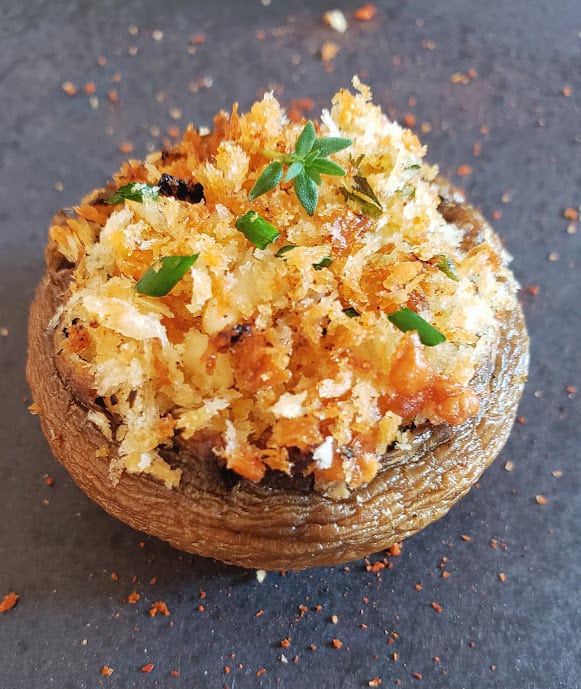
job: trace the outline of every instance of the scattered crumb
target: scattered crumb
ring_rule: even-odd
[[[556,252],[551,252],[548,256],[548,260],[551,262],[557,262],[559,259],[559,254]]]
[[[579,215],[578,211],[571,207],[569,207],[563,212],[563,216],[567,219],[574,221],[578,220],[579,219]]]
[[[463,164],[458,167],[457,172],[458,176],[469,176],[472,172],[472,167],[467,164]]]
[[[377,9],[375,5],[371,3],[368,3],[355,10],[354,14],[354,18],[360,21],[368,21],[372,19],[377,13]]]
[[[118,147],[118,149],[121,153],[126,154],[130,154],[134,149],[134,145],[130,142],[126,141],[121,143]]]
[[[164,37],[163,31],[159,30],[155,30],[152,32],[152,36],[153,40],[158,41],[164,40],[163,39],[163,35]]]
[[[505,573],[501,572],[498,574],[498,578],[502,583],[506,582],[507,578]]]
[[[377,687],[381,685],[382,683],[382,679],[378,677],[377,677],[370,680],[369,679],[368,686],[373,687]]]
[[[0,603],[0,613],[4,613],[14,608],[17,603],[19,599],[19,595],[12,591],[10,593],[6,594]]]
[[[76,86],[70,81],[66,81],[61,84],[62,91],[63,90],[67,95],[71,96],[76,95],[78,90]]]
[[[155,664],[151,663],[147,663],[141,667],[141,672],[146,673],[150,673],[154,670],[155,666]]]
[[[321,57],[324,63],[328,63],[332,61],[336,56],[340,49],[340,46],[336,42],[332,41],[325,41],[322,46],[321,51]]]
[[[461,537],[462,540],[468,542],[469,542],[472,540],[471,536],[464,534],[462,534]]]
[[[134,591],[128,595],[126,599],[127,603],[131,604],[135,604],[140,600],[141,596],[138,592]]]
[[[561,478],[563,475],[563,471],[561,470],[555,470],[552,472],[552,476],[556,478]]]
[[[158,613],[165,616],[169,616],[170,612],[165,602],[163,601],[155,601],[149,611],[149,617],[153,617]]]
[[[438,613],[440,613],[443,611],[443,607],[438,603],[435,601],[434,600],[431,604],[432,608]]]
[[[511,460],[507,460],[504,466],[504,468],[507,472],[511,472],[513,471],[515,466],[513,461]]]
[[[85,83],[82,90],[87,95],[92,95],[96,93],[97,88],[95,83],[91,81]]]
[[[337,32],[342,34],[345,33],[348,27],[348,23],[346,18],[342,11],[337,9],[333,9],[328,11],[324,13],[323,18],[324,23]]]
[[[548,504],[548,501],[546,497],[540,494],[535,496],[535,500],[537,503],[538,504],[544,506]]]
[[[567,85],[562,88],[562,95],[565,97],[570,97],[572,94],[572,88],[569,86]]]
[[[337,624],[339,620],[338,616],[336,615],[332,615],[330,618],[331,623],[333,624]]]
[[[114,671],[113,668],[109,667],[108,665],[104,665],[101,669],[101,671],[100,672],[102,676],[108,676],[112,675]]]
[[[263,583],[267,575],[266,571],[262,569],[260,569],[256,571],[256,578],[259,583]]]
[[[336,638],[335,638],[333,639],[332,640],[332,645],[335,649],[339,649],[343,647],[343,642],[340,640]]]

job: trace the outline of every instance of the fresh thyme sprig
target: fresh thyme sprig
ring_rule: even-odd
[[[295,143],[295,152],[288,154],[266,151],[265,155],[274,159],[262,172],[249,194],[249,199],[253,200],[259,196],[272,190],[280,183],[283,178],[284,167],[288,168],[283,181],[288,182],[292,180],[295,193],[299,201],[307,213],[312,216],[316,209],[318,201],[318,186],[322,183],[321,174],[343,176],[347,173],[340,165],[328,159],[328,156],[346,148],[352,144],[352,140],[339,137],[329,137],[317,138],[313,123],[309,120]]]

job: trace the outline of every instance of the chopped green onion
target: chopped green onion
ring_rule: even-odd
[[[254,211],[249,211],[245,214],[237,219],[235,225],[238,230],[244,234],[246,238],[258,248],[263,250],[271,243],[278,239],[279,234],[276,228]]]
[[[330,256],[325,256],[317,263],[312,264],[314,269],[317,270],[321,270],[324,268],[328,267],[332,264],[333,260]]]
[[[399,329],[404,332],[413,331],[417,331],[421,341],[425,345],[430,346],[434,346],[443,342],[446,340],[445,336],[421,317],[419,314],[407,308],[403,308],[388,315],[388,319]]]
[[[343,309],[343,313],[350,318],[358,317],[360,315],[358,311],[352,307],[348,307],[348,308]]]
[[[360,175],[353,175],[352,191],[343,186],[340,190],[346,201],[349,200],[357,204],[361,209],[363,214],[373,219],[379,218],[383,211],[383,207],[366,178]]]
[[[107,201],[108,204],[120,204],[127,200],[142,202],[147,198],[149,199],[156,200],[159,195],[159,186],[138,182],[134,182],[121,186]]]
[[[137,283],[135,286],[136,291],[147,296],[159,297],[164,296],[182,279],[187,272],[194,264],[200,254],[194,254],[187,256],[171,256],[163,257],[150,268]]]
[[[459,278],[456,267],[452,259],[444,255],[439,255],[441,256],[435,257],[439,259],[436,265],[438,269],[442,272],[449,278],[455,281],[459,281]]]
[[[282,257],[291,250],[297,247],[298,246],[294,244],[290,244],[282,247],[273,255],[276,257]]]

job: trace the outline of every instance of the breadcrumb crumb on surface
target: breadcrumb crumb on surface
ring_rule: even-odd
[[[3,597],[2,601],[0,601],[0,613],[4,613],[7,612],[15,607],[19,600],[19,595],[12,591]]]

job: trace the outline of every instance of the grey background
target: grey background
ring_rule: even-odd
[[[0,598],[13,589],[21,596],[16,608],[0,616],[0,688],[171,687],[245,689],[251,687],[367,687],[370,679],[381,676],[384,686],[469,688],[572,688],[581,686],[580,608],[580,393],[567,392],[568,385],[580,389],[579,265],[581,228],[563,217],[564,209],[581,204],[581,6],[577,0],[377,1],[378,15],[366,24],[350,19],[359,2],[226,0],[219,2],[175,0],[118,2],[2,0],[0,14],[0,329],[0,434]],[[275,89],[285,104],[300,96],[315,99],[314,117],[355,73],[364,74],[379,104],[400,120],[409,112],[433,128],[422,136],[430,155],[488,216],[503,212],[494,224],[514,257],[514,271],[524,286],[538,285],[537,296],[524,289],[521,297],[532,339],[532,366],[520,413],[527,423],[517,424],[505,450],[474,491],[444,518],[407,542],[392,568],[369,573],[364,562],[301,573],[269,574],[261,585],[253,573],[184,555],[111,519],[84,496],[50,455],[36,419],[27,413],[28,392],[24,377],[27,310],[43,268],[43,249],[51,214],[103,183],[125,157],[117,147],[131,140],[136,158],[161,145],[168,126],[210,125],[213,113],[237,100],[244,110],[264,89]],[[351,20],[347,34],[339,35],[321,22],[322,13],[335,5]],[[328,72],[318,53],[326,40],[341,47]],[[172,616],[150,618],[147,611],[156,600],[166,601]],[[89,80],[96,84],[97,108],[80,89]],[[478,72],[468,84],[451,83],[453,73]],[[67,97],[60,85],[70,79],[80,92]],[[207,40],[188,53],[191,36],[202,33]],[[124,601],[132,590],[142,594],[135,606]],[[455,174],[462,163],[473,167],[467,178]],[[107,100],[111,87],[118,90],[118,103]],[[281,649],[279,640],[291,636],[291,648]],[[105,664],[115,669],[110,677],[99,674]],[[146,662],[156,666],[148,675],[139,670]],[[194,94],[188,84],[205,82]]]

